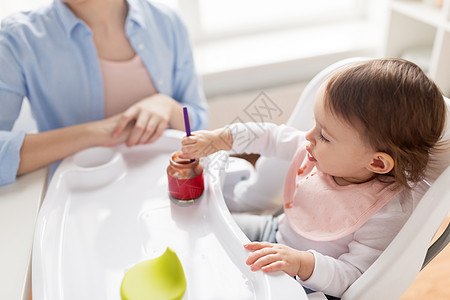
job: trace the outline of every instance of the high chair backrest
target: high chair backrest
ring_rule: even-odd
[[[411,284],[421,268],[431,239],[450,209],[450,167],[450,151],[435,156],[434,172],[427,172],[427,179],[418,184],[418,188],[413,190],[412,195],[418,205],[402,229],[383,253],[362,276],[349,287],[341,299],[398,299]],[[234,207],[242,211],[253,211],[264,206],[263,213],[276,211],[281,205],[280,193],[283,186],[289,162],[281,162],[277,159],[262,157],[257,161],[255,174],[248,179],[237,184],[234,191],[234,201],[239,204]],[[316,93],[321,84],[330,73],[346,64],[368,60],[368,58],[350,58],[338,62],[325,69],[313,78],[305,88],[287,124],[300,130],[306,131],[314,125],[313,105]],[[446,229],[445,236],[439,241],[440,245],[431,246],[428,256],[429,260],[448,243],[450,228]],[[443,139],[448,140],[450,136],[450,100],[444,97],[447,105],[447,126]]]
[[[431,239],[441,224],[450,209],[450,167],[447,167],[446,171],[440,175],[421,199],[410,217],[401,230],[394,239],[375,262],[349,287],[342,297],[343,300],[360,299],[364,300],[367,299],[399,299],[400,297],[412,283],[422,267]],[[448,243],[449,235],[449,228],[446,229],[445,236],[441,238],[442,243],[437,246],[440,250]],[[432,251],[433,245],[428,252]]]

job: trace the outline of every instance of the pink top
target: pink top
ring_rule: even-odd
[[[99,59],[100,67],[102,75],[104,92],[104,107],[105,117],[109,117],[119,113],[123,112],[133,104],[145,98],[158,93],[149,74],[139,55],[136,54],[133,58],[127,61],[110,61]]]

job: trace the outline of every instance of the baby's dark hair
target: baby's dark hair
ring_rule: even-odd
[[[409,188],[410,184],[422,179],[432,151],[436,151],[437,144],[443,133],[446,120],[446,105],[440,90],[432,80],[414,63],[401,59],[377,59],[351,65],[340,69],[329,76],[325,92],[325,105],[333,114],[356,126],[362,136],[375,150],[389,154],[394,159],[394,167],[389,173],[397,182]]]

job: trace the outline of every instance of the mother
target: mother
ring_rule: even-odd
[[[56,0],[51,4],[31,12],[17,13],[3,20],[0,32],[0,185],[13,182],[17,176],[58,161],[69,155],[91,146],[112,146],[125,142],[128,146],[149,143],[157,139],[166,128],[183,129],[182,106],[189,106],[192,126],[194,130],[206,127],[209,115],[207,105],[195,69],[187,31],[177,14],[163,6],[150,3],[145,0]],[[28,98],[40,133],[10,132],[19,114],[24,96]]]

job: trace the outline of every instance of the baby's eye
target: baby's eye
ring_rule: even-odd
[[[323,132],[319,132],[319,139],[323,141],[324,142],[329,142],[329,140],[324,137],[322,133]]]

